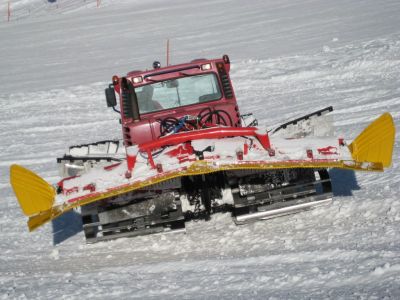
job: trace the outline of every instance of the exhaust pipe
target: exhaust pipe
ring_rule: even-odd
[[[134,122],[136,122],[140,121],[140,116],[137,97],[134,87],[131,82],[129,82],[124,76],[121,80],[122,95],[123,111],[125,117],[132,118]]]

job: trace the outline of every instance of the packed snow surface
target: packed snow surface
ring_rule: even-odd
[[[400,1],[315,1],[250,1],[196,1],[192,0],[102,1],[99,9],[94,1],[60,0],[52,4],[39,0],[12,1],[11,21],[7,22],[7,0],[0,5],[0,83],[0,299],[113,298],[200,299],[204,298],[279,299],[283,298],[400,299],[400,271],[399,136],[397,132],[392,167],[383,173],[359,173],[331,170],[335,199],[332,205],[307,212],[243,226],[235,226],[228,214],[215,215],[210,222],[199,221],[187,223],[187,234],[147,236],[85,245],[78,212],[72,212],[32,233],[28,232],[23,215],[9,185],[9,165],[17,163],[33,170],[53,184],[59,179],[55,157],[61,156],[69,145],[120,137],[118,115],[105,107],[104,90],[114,74],[122,75],[131,70],[149,68],[155,59],[165,63],[165,43],[170,38],[172,63],[179,63],[202,57],[214,58],[228,53],[232,62],[231,74],[242,113],[254,112],[262,126],[271,126],[330,105],[334,106],[333,116],[337,134],[352,140],[370,121],[388,110],[398,125],[400,117]]]

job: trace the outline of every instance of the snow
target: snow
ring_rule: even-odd
[[[383,112],[391,112],[397,125],[400,117],[400,3],[396,1],[253,1],[245,6],[240,0],[196,1],[192,0],[104,1],[98,9],[94,1],[60,0],[58,9],[40,0],[11,1],[16,13],[7,23],[5,0],[0,6],[4,17],[0,22],[0,214],[0,299],[49,298],[139,298],[188,299],[205,298],[282,299],[337,298],[341,299],[400,298],[400,204],[398,200],[400,176],[398,161],[400,144],[397,132],[393,167],[383,173],[360,173],[332,170],[335,200],[332,205],[307,212],[243,226],[235,226],[228,214],[215,215],[210,222],[191,222],[187,224],[187,234],[149,236],[85,245],[78,213],[72,212],[33,233],[27,232],[26,222],[8,183],[9,166],[13,163],[23,164],[53,183],[59,179],[55,157],[62,156],[69,145],[120,137],[118,114],[106,109],[104,90],[114,74],[122,74],[135,69],[147,69],[156,58],[165,63],[165,41],[170,38],[172,63],[178,63],[201,57],[217,57],[229,53],[232,63],[231,74],[242,113],[253,112],[261,126],[271,126],[330,105],[334,106],[333,116],[337,134],[348,139],[354,138],[365,126]]]

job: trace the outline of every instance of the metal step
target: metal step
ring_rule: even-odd
[[[133,231],[133,230],[137,231],[148,228],[148,227],[153,226],[163,227],[168,227],[169,224],[180,221],[184,221],[184,217],[182,215],[182,217],[172,220],[167,220],[163,222],[158,221],[157,223],[150,225],[146,224],[143,222],[131,223],[129,219],[128,222],[124,225],[120,225],[107,227],[108,224],[104,224],[98,229],[99,233],[105,233],[118,231],[125,230]],[[150,219],[149,223],[153,223]]]
[[[186,233],[186,231],[185,227],[181,228],[171,229],[172,228],[159,227],[156,227],[152,228],[148,228],[137,230],[130,231],[126,232],[115,233],[110,235],[97,236],[93,238],[87,238],[86,241],[88,244],[93,243],[115,239],[125,237],[132,237],[151,234],[160,234],[181,233]],[[184,222],[183,225],[184,227]]]
[[[305,196],[316,192],[314,185],[325,183],[329,183],[331,179],[320,180],[306,183],[307,184],[292,185],[285,187],[275,189],[261,193],[253,195],[242,197],[240,200],[237,196],[234,206],[237,208],[242,207],[249,206],[249,202],[253,202],[258,204],[262,204],[268,202],[273,203],[273,202],[291,198],[296,198]],[[292,192],[292,191],[300,188],[305,190],[300,191]],[[236,191],[231,191],[234,193]]]
[[[320,195],[305,198],[301,199],[308,202],[297,203],[300,201],[298,200],[287,201],[279,203],[284,207],[272,209],[271,208],[264,211],[260,210],[264,207],[259,207],[260,211],[252,213],[242,215],[234,217],[234,221],[236,225],[241,225],[249,223],[260,220],[265,220],[285,215],[292,214],[311,209],[318,206],[330,204],[332,201],[332,193]]]
[[[123,237],[135,236],[176,231],[181,232],[185,230],[185,219],[183,215],[178,193],[174,191],[164,191],[164,193],[155,193],[152,198],[147,198],[122,205],[109,202],[108,204],[90,204],[81,208],[83,227],[86,239],[88,243],[93,243],[97,241],[108,240]]]
[[[101,223],[100,222],[97,222],[93,223],[83,224],[82,227],[83,229],[88,228],[97,227],[101,226]]]
[[[249,195],[243,194],[241,195],[238,188],[232,190],[232,194],[234,202],[234,222],[239,225],[260,220],[264,220],[280,216],[291,214],[310,209],[316,206],[331,203],[333,196],[331,182],[328,173],[326,169],[313,170],[314,175],[303,173],[299,171],[299,181],[282,187],[269,189],[267,184],[263,190],[259,182],[255,181],[254,187],[251,187],[252,177],[246,178],[246,187],[250,193]]]

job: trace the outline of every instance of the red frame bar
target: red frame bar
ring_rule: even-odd
[[[139,151],[148,153],[148,159],[152,167],[155,168],[154,162],[151,153],[154,150],[159,149],[164,146],[180,144],[186,142],[194,140],[205,139],[215,139],[229,137],[247,136],[251,136],[256,137],[267,152],[271,147],[269,138],[267,133],[263,134],[259,133],[259,129],[255,127],[215,127],[211,128],[180,133],[173,134],[165,137],[162,137],[157,140],[149,142],[139,145]]]

